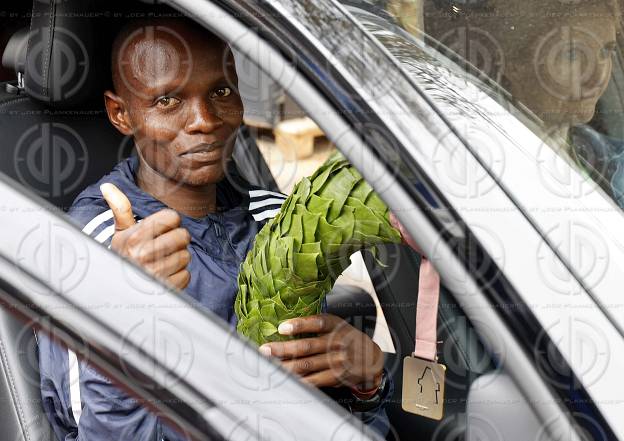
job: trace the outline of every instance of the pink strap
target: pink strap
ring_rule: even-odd
[[[430,261],[423,256],[420,263],[418,296],[416,310],[415,349],[413,354],[417,357],[433,361],[436,361],[437,343],[437,317],[440,287],[440,278],[438,273],[433,266]]]

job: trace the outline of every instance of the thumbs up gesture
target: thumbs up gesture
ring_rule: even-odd
[[[149,216],[137,224],[134,218],[130,201],[114,184],[106,183],[100,186],[101,193],[114,214],[115,232],[112,238],[111,247],[115,251],[139,264],[149,272],[179,289],[184,289],[190,281],[190,273],[186,268],[192,256],[187,249],[191,239],[190,233],[184,228],[180,228],[181,218],[176,211],[169,209],[164,209]]]

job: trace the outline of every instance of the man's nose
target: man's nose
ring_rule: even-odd
[[[193,102],[189,110],[190,114],[187,118],[186,131],[190,133],[196,132],[209,133],[223,125],[223,120],[218,115],[214,107],[211,103],[201,99],[195,99]]]

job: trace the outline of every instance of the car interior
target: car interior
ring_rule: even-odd
[[[13,14],[2,17],[2,83],[0,87],[0,132],[3,150],[0,171],[60,210],[66,211],[78,193],[112,169],[121,159],[132,153],[133,147],[109,122],[103,107],[102,93],[110,76],[109,58],[110,32],[105,29],[114,17],[93,17],[88,14],[94,3],[81,0],[35,1],[16,6]],[[378,257],[385,265],[364,252],[364,260],[392,339],[393,351],[387,353],[386,367],[394,382],[394,394],[387,407],[390,423],[389,440],[409,439],[416,433],[422,439],[460,440],[466,437],[466,406],[471,384],[480,376],[497,369],[496,358],[488,353],[470,322],[449,293],[443,289],[439,311],[439,358],[447,367],[446,403],[445,418],[440,422],[403,412],[401,404],[402,359],[413,351],[417,278],[419,262],[418,254],[402,246],[383,247]],[[0,397],[10,397],[0,400],[0,425],[4,434],[16,434],[17,439],[50,440],[54,439],[41,408],[37,369],[37,348],[34,332],[24,332],[24,324],[6,307],[0,310]],[[237,142],[231,169],[227,172],[232,178],[243,177],[250,182],[274,191],[280,190],[256,142],[258,130],[242,127]],[[328,310],[342,317],[372,335],[378,318],[371,295],[358,287],[338,285],[328,297]],[[66,49],[84,55],[78,62],[89,69],[67,69]],[[36,148],[23,151],[22,146],[36,144]],[[82,12],[85,18],[75,18]]]

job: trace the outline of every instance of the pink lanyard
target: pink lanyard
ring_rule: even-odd
[[[429,260],[422,255],[419,273],[419,283],[416,310],[415,345],[414,356],[431,361],[436,361],[437,343],[437,316],[439,300],[440,286],[440,278],[438,273]]]
[[[437,342],[437,316],[439,300],[440,286],[440,278],[438,273],[393,213],[390,213],[389,219],[392,226],[398,229],[403,239],[403,243],[408,245],[421,255],[421,262],[419,272],[419,283],[416,310],[415,343],[414,356],[420,358],[431,361],[436,362]]]

